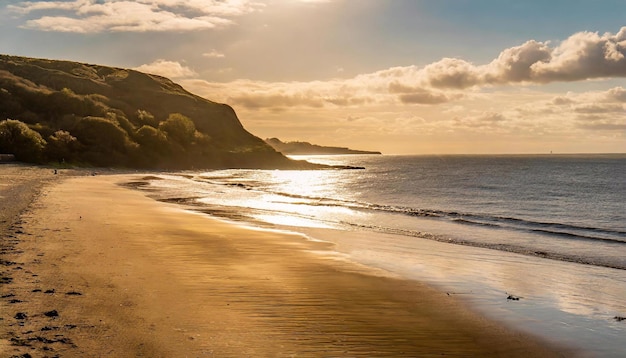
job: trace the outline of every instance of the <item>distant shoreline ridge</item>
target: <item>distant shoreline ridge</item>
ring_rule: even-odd
[[[327,155],[350,154],[364,154],[381,155],[382,153],[378,151],[355,150],[345,147],[323,146],[309,143],[309,142],[292,141],[288,142],[284,142],[277,138],[266,138],[265,142],[279,152],[285,155]]]

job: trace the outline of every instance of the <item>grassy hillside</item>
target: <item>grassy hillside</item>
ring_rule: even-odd
[[[230,106],[213,102],[192,94],[166,78],[131,70],[71,62],[0,55],[0,153],[13,153],[18,160],[39,163],[54,162],[84,165],[166,169],[203,168],[287,168],[307,165],[289,160],[261,140],[245,130]]]

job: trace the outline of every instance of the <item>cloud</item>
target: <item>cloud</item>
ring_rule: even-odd
[[[324,81],[311,81],[273,82],[249,80],[238,80],[227,83],[211,82],[198,79],[185,80],[180,83],[189,90],[207,98],[253,109],[282,110],[287,107],[308,107],[312,108],[329,107],[350,107],[380,105],[436,105],[460,99],[465,95],[457,90],[449,90],[443,91],[424,86],[406,86],[400,83],[398,79],[407,79],[417,68],[410,68],[393,68],[344,79],[332,79]]]
[[[483,68],[484,73],[483,81],[487,84],[501,84],[523,82],[535,82],[533,68],[536,64],[545,62],[550,60],[551,54],[551,50],[547,43],[539,42],[531,40],[521,45],[507,49],[501,52],[499,56],[488,65]]]
[[[439,104],[448,102],[453,99],[460,98],[462,95],[448,95],[444,93],[440,92],[435,92],[423,90],[415,91],[411,93],[405,94],[401,94],[399,97],[400,101],[405,104]]]
[[[424,67],[423,71],[423,76],[428,84],[434,87],[443,88],[454,88],[461,89],[470,87],[484,82],[483,78],[484,76],[479,68],[464,60],[451,58],[444,58],[444,59]]]
[[[256,94],[246,95],[240,95],[231,97],[229,102],[236,106],[242,106],[248,109],[271,108],[274,110],[280,110],[286,107],[309,107],[318,108],[322,107],[324,103],[321,99],[311,97],[307,97],[300,94],[266,94],[262,95]]]
[[[575,103],[575,101],[565,96],[558,96],[554,98],[553,98],[551,102],[552,104],[560,106],[565,105],[567,105]]]
[[[609,101],[613,101],[622,102],[626,103],[626,90],[622,87],[616,87],[609,90],[605,93],[606,99]]]
[[[139,66],[133,69],[142,72],[158,75],[169,78],[182,78],[189,77],[197,75],[193,70],[187,67],[180,64],[179,62],[163,60],[164,59],[159,59],[149,64],[146,64]]]
[[[521,45],[505,49],[490,63],[483,65],[476,65],[462,59],[452,58],[444,58],[417,70],[414,66],[394,69],[393,73],[399,74],[397,86],[426,86],[445,89],[466,89],[472,87],[515,84],[542,84],[559,81],[576,81],[617,77],[626,77],[626,27],[622,27],[617,34],[607,33],[602,35],[592,32],[580,32],[572,35],[555,47],[551,47],[549,42],[541,42],[530,40]]]
[[[251,109],[283,110],[289,107],[308,107],[312,108],[396,105],[418,105],[435,106],[486,94],[485,88],[496,86],[544,84],[557,81],[578,81],[611,77],[626,77],[626,26],[616,34],[583,32],[574,34],[554,47],[550,43],[530,40],[520,45],[505,49],[494,59],[485,65],[476,65],[462,59],[446,58],[422,67],[414,66],[393,67],[344,79],[340,78],[323,81],[297,82],[272,82],[248,80],[239,80],[228,83],[212,83],[200,80],[188,81],[183,84],[203,96]],[[558,106],[564,107],[591,102],[626,102],[626,90],[618,86],[606,92],[593,94],[594,98],[582,99],[572,95],[558,96],[545,105],[546,113],[559,112]],[[584,111],[586,107],[579,107],[578,111]]]
[[[576,117],[577,125],[580,128],[590,130],[599,130],[607,132],[611,132],[612,131],[622,136],[626,135],[626,112],[623,107],[614,105],[608,105],[591,105],[576,107],[574,110],[577,115]]]
[[[591,130],[600,130],[606,133],[611,132],[615,135],[624,137],[626,125],[626,105],[623,96],[626,92],[624,87],[616,87],[603,91],[595,91],[576,93],[571,92],[544,100],[529,101],[521,106],[514,108],[513,116],[507,115],[508,118],[515,118],[525,129],[532,128],[530,123],[544,131],[558,132],[566,129]]]
[[[212,58],[224,58],[225,56],[224,54],[217,51],[217,50],[214,49],[210,51],[202,54],[203,57]]]
[[[578,93],[568,92],[567,94],[554,97],[550,102],[555,105],[564,106],[569,106],[573,108],[577,106],[583,106],[598,105],[620,107],[626,104],[626,88],[622,87],[616,87],[603,91],[597,91]]]
[[[600,123],[581,124],[580,127],[586,129],[594,130],[613,131],[622,131],[626,130],[626,123],[604,123],[600,122]]]
[[[11,11],[23,15],[42,12],[55,13],[59,12],[59,15],[46,15],[27,21],[22,27],[36,30],[47,31],[85,33],[112,32],[184,31],[212,29],[232,24],[231,18],[257,10],[262,5],[248,0],[107,0],[103,1],[89,0],[73,0],[71,1],[30,1],[22,2],[6,7]]]
[[[353,79],[321,81],[299,82],[271,82],[247,80],[239,80],[228,83],[210,82],[196,79],[180,81],[182,85],[190,91],[211,99],[251,109],[283,110],[289,107],[329,108],[342,107],[352,107],[381,104],[396,104],[399,100],[398,94],[391,93],[387,90],[388,86],[383,84],[377,76],[358,76]],[[430,99],[427,94],[423,93],[423,99],[406,97],[404,103],[440,103],[448,99],[445,95],[437,94],[432,94]],[[408,96],[412,94],[400,94]]]
[[[445,92],[431,88],[417,86],[415,87],[403,84],[396,80],[392,80],[388,85],[388,92],[392,94],[398,94],[398,99],[405,104],[439,104],[444,103],[462,98],[464,95],[458,92]]]
[[[616,77],[626,77],[626,27],[624,27],[615,35],[608,33],[601,35],[597,33],[583,32],[572,35],[552,51],[550,61],[533,64],[533,72],[538,81],[544,82],[559,81],[573,81],[593,78]]]
[[[462,117],[455,118],[455,122],[461,126],[473,128],[483,128],[487,127],[492,128],[499,126],[503,122],[507,121],[507,118],[501,113],[490,111],[478,114]]]
[[[572,109],[577,113],[586,114],[592,114],[615,113],[624,113],[624,108],[621,104],[603,103],[593,103],[589,104],[584,104],[576,106]]]

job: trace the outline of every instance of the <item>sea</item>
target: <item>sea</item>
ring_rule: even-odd
[[[238,223],[262,228],[300,233],[309,239],[332,242],[336,256],[394,276],[427,283],[450,295],[458,296],[483,315],[525,332],[577,350],[580,357],[626,357],[626,154],[550,155],[426,155],[419,156],[371,155],[296,156],[291,158],[327,165],[361,167],[365,169],[281,170],[240,170],[190,171],[149,175],[140,187],[156,199],[177,204],[184,208]]]

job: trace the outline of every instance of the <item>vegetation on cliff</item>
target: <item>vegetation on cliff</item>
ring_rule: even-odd
[[[244,129],[230,106],[213,102],[190,93],[166,78],[132,70],[70,62],[0,55],[0,153],[13,153],[17,160],[35,163],[62,162],[81,165],[165,169],[216,168],[285,168],[308,167],[308,163],[290,160]]]

